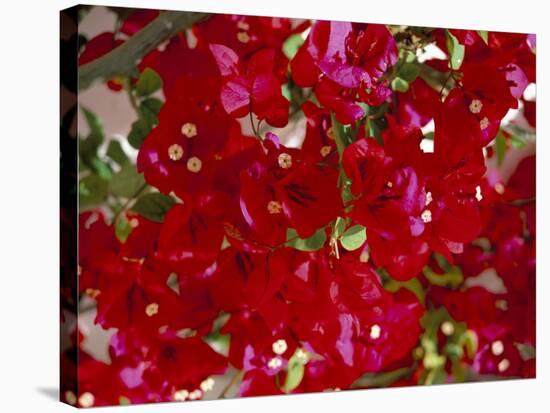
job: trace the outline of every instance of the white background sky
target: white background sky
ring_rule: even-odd
[[[18,0],[3,3],[1,18],[0,103],[2,116],[0,178],[2,194],[0,202],[1,229],[0,234],[0,412],[63,412],[73,409],[57,402],[58,374],[58,272],[59,238],[58,222],[59,176],[58,168],[59,152],[58,130],[59,108],[58,72],[59,68],[58,10],[75,4],[64,0]],[[538,161],[537,170],[538,213],[537,342],[537,380],[360,391],[298,396],[243,399],[224,401],[130,407],[132,412],[263,412],[383,411],[388,412],[493,412],[544,411],[550,404],[549,310],[550,306],[550,256],[543,249],[548,243],[550,225],[545,213],[550,208],[548,190],[543,187],[543,182],[550,182],[549,145],[546,132],[547,120],[542,116],[549,94],[545,74],[550,73],[549,52],[544,48],[550,36],[545,2],[538,0],[495,1],[463,0],[409,0],[377,1],[339,0],[331,2],[283,0],[261,2],[254,0],[124,0],[101,2],[91,0],[86,3],[235,13],[363,21],[367,22],[528,32],[537,32],[538,81],[537,90]],[[104,408],[101,412],[123,412],[129,408]]]

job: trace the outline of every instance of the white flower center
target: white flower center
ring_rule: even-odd
[[[432,194],[429,190],[426,194],[426,198],[425,205],[427,206],[433,201]]]
[[[172,144],[168,149],[168,155],[171,160],[176,161],[180,160],[183,157],[184,151],[181,145],[177,144]]]
[[[502,195],[504,193],[505,189],[504,185],[501,183],[497,183],[494,187],[495,192],[496,192],[500,195]]]
[[[368,262],[370,258],[370,254],[369,251],[365,251],[367,250],[363,251],[362,251],[359,257],[359,261],[363,263],[367,263]]]
[[[80,395],[80,396],[78,400],[81,407],[88,408],[93,406],[95,402],[95,398],[93,394],[89,392],[85,392]]]
[[[157,314],[159,310],[159,305],[156,303],[150,303],[150,304],[146,306],[145,311],[146,315],[150,317],[151,317]]]
[[[502,355],[504,351],[504,345],[502,341],[498,340],[491,343],[491,351],[493,355],[498,356]]]
[[[182,389],[175,392],[174,391],[173,397],[175,401],[179,401],[181,402],[186,400],[189,396],[189,391],[184,389]]]
[[[486,130],[489,125],[489,121],[487,117],[483,117],[485,118],[481,119],[479,123],[480,125],[481,130]]]
[[[331,147],[328,145],[324,145],[326,146],[321,147],[320,152],[321,156],[324,157],[328,156],[329,155],[331,151]]]
[[[483,198],[482,194],[481,193],[481,188],[478,184],[478,186],[476,186],[476,192],[475,197],[479,203]]]
[[[279,357],[275,357],[271,359],[270,359],[267,364],[269,368],[275,370],[281,367],[282,365],[282,359]]]
[[[289,169],[292,165],[292,158],[290,154],[286,153],[281,153],[278,157],[278,163],[281,168],[285,169]]]
[[[282,205],[280,202],[272,200],[271,202],[270,200],[267,206],[267,209],[270,214],[277,214],[281,213],[282,209]]]
[[[452,336],[455,330],[453,323],[449,321],[446,321],[442,323],[440,328],[442,332],[445,336]]]
[[[470,112],[474,114],[477,114],[481,112],[483,106],[482,102],[478,99],[473,99],[470,104],[469,107]]]
[[[239,21],[237,25],[238,28],[244,31],[250,30],[248,29],[250,28],[249,24],[243,21]]]
[[[188,395],[189,400],[196,400],[201,398],[203,394],[201,390],[199,389],[197,389],[189,393],[189,397]]]
[[[272,349],[275,354],[280,355],[284,354],[287,351],[288,347],[287,342],[283,339],[279,339],[272,344]]]
[[[505,372],[510,367],[510,363],[508,359],[503,359],[498,363],[497,368],[500,373]]]
[[[200,389],[204,392],[206,392],[211,391],[214,387],[215,382],[213,378],[208,378],[203,381],[202,381],[200,385]]]
[[[237,33],[237,37],[238,41],[244,44],[248,43],[250,41],[250,37],[248,33],[244,31],[241,31]]]
[[[422,219],[424,223],[428,223],[432,221],[432,213],[430,210],[426,209],[422,212],[421,216],[421,220]]]
[[[187,168],[190,172],[197,173],[201,170],[202,166],[202,161],[198,158],[196,157],[192,157],[188,159],[187,164]]]
[[[71,391],[69,390],[65,392],[65,399],[67,403],[71,405],[75,405],[77,401],[76,395]]]
[[[195,124],[193,123],[188,122],[183,125],[181,129],[181,133],[188,138],[191,138],[197,135],[197,128]]]
[[[380,337],[381,333],[381,327],[377,324],[375,324],[371,326],[370,331],[370,338],[373,339],[377,339]]]

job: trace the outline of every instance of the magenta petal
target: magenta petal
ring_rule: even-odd
[[[244,116],[249,112],[250,98],[250,93],[248,89],[246,79],[241,77],[237,77],[227,82],[222,86],[221,93],[221,98],[222,104],[226,112],[231,115],[238,118]]]
[[[239,75],[239,58],[237,54],[231,49],[226,46],[219,44],[210,44],[209,47],[215,59],[221,74],[224,77],[235,75]]]

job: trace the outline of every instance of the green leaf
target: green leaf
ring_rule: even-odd
[[[527,143],[525,139],[519,136],[515,135],[510,135],[509,141],[511,146],[516,149],[521,149],[526,147],[527,145]]]
[[[145,181],[143,175],[137,172],[135,166],[131,164],[127,164],[117,173],[113,177],[110,183],[110,192],[115,195],[121,197],[130,198],[134,197],[139,190],[145,185]]]
[[[103,126],[99,118],[92,112],[84,107],[80,107],[83,113],[90,131],[89,135],[85,138],[79,138],[79,143],[78,148],[80,165],[84,165],[93,171],[104,176],[105,171],[97,168],[98,164],[94,165],[94,162],[98,161],[97,152],[104,140]]]
[[[172,197],[159,193],[152,193],[141,196],[136,202],[131,209],[132,210],[146,218],[156,222],[163,222],[165,215],[168,211],[176,202]]]
[[[450,68],[457,71],[460,67],[464,58],[465,49],[464,45],[460,44],[457,38],[448,30],[446,30],[446,38],[447,48],[449,56],[449,60]]]
[[[121,145],[119,141],[111,140],[108,146],[106,155],[112,160],[122,167],[128,163],[128,158]]]
[[[100,204],[106,199],[108,192],[108,181],[96,175],[90,175],[81,179],[79,183],[79,205],[82,210]]]
[[[289,101],[292,101],[292,93],[288,83],[284,83],[281,87],[281,92],[284,97]]]
[[[400,59],[405,61],[405,63],[411,63],[415,61],[416,61],[416,55],[414,52],[403,49],[401,49],[399,53],[399,57]]]
[[[354,225],[346,230],[340,239],[340,242],[344,248],[349,251],[353,251],[359,248],[363,245],[367,238],[366,231],[365,227],[358,225]]]
[[[304,375],[305,365],[305,361],[299,352],[304,352],[300,349],[297,349],[293,356],[289,360],[287,368],[287,373],[285,382],[283,386],[283,390],[285,393],[289,393],[293,390],[298,387],[302,380]]]
[[[392,80],[391,85],[392,89],[395,91],[403,93],[408,91],[409,87],[409,83],[404,79],[400,77],[396,77]]]
[[[152,125],[142,118],[141,118],[133,122],[131,130],[128,136],[128,141],[133,148],[139,149],[141,145],[151,130],[152,129]]]
[[[446,383],[446,380],[447,374],[444,367],[437,367],[429,372],[426,378],[425,383],[427,385],[438,384],[442,384]]]
[[[146,68],[139,77],[136,87],[136,94],[141,97],[150,95],[158,90],[162,87],[162,80],[156,72],[150,68]]]
[[[304,40],[300,34],[295,34],[287,38],[282,47],[283,52],[286,57],[290,60],[292,60],[304,42]]]
[[[333,237],[338,238],[342,236],[345,231],[346,227],[346,222],[345,218],[339,217],[338,217],[334,225],[334,231],[332,235]]]
[[[288,228],[286,236],[287,239],[286,246],[294,248],[301,251],[315,251],[320,249],[324,244],[326,240],[326,234],[324,228],[319,229],[316,233],[307,239],[303,239],[299,238],[297,233],[293,228]]]
[[[497,162],[498,166],[501,166],[504,160],[506,152],[507,147],[506,144],[506,139],[501,131],[499,131],[495,139],[495,152],[497,156]]]
[[[475,332],[471,330],[466,330],[462,337],[463,345],[465,346],[467,354],[470,359],[473,359],[477,351],[478,343],[478,341],[477,336]]]
[[[103,178],[108,180],[111,179],[112,175],[112,171],[109,165],[104,161],[96,157],[91,160],[91,169],[99,176]]]
[[[92,137],[93,140],[97,140],[100,144],[104,138],[104,132],[102,123],[100,119],[92,112],[87,108],[80,106],[83,112],[88,126],[90,130],[90,134],[89,137]]]
[[[150,97],[143,100],[140,106],[140,112],[142,116],[146,122],[153,126],[158,124],[158,115],[164,103],[159,99],[154,97]]]
[[[132,404],[130,399],[125,396],[120,396],[119,399],[119,405],[123,406],[130,405]]]
[[[416,63],[406,63],[399,69],[398,76],[398,77],[410,83],[410,82],[414,81],[419,74],[420,70],[419,65]]]
[[[424,305],[425,299],[425,294],[424,289],[420,281],[416,277],[406,281],[398,281],[391,279],[386,283],[384,284],[384,288],[388,291],[393,293],[397,292],[401,288],[405,288],[412,292],[417,297],[420,302]]]
[[[486,45],[487,43],[488,45],[488,40],[489,32],[487,31],[480,31],[482,30],[478,31],[479,36],[482,38]]]
[[[124,214],[123,214],[119,216],[120,217],[116,220],[115,229],[115,234],[119,240],[120,242],[124,243],[127,239],[133,229],[128,219],[125,218]]]
[[[335,113],[331,112],[331,119],[332,129],[339,156],[341,160],[343,152],[347,145],[346,144],[344,129],[342,124],[337,121]]]
[[[393,371],[372,373],[367,373],[363,375],[352,384],[351,388],[359,388],[386,387],[398,380],[407,377],[411,375],[412,369],[408,367],[404,367]]]
[[[430,283],[442,287],[448,287],[455,288],[462,284],[464,278],[461,270],[459,267],[453,266],[448,272],[441,274],[435,273],[430,267],[426,266],[423,270],[423,274]]]

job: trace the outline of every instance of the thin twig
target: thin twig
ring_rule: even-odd
[[[203,13],[168,11],[163,11],[157,18],[125,42],[100,58],[79,67],[79,90],[83,90],[89,87],[95,80],[100,79],[107,80],[117,76],[130,76],[135,73],[137,64],[141,58],[154,49],[160,44],[177,33],[190,27],[197,22],[206,18],[209,14]]]
[[[237,371],[228,383],[224,389],[221,394],[223,398],[227,398],[229,390],[240,380],[242,379],[243,373],[242,371]]]

